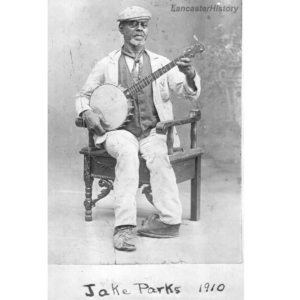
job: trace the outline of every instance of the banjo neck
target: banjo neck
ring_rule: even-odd
[[[126,97],[130,97],[134,95],[163,75],[176,66],[176,64],[181,58],[188,57],[183,54],[182,55],[172,61],[163,67],[154,72],[148,76],[140,80],[136,83],[130,87],[124,90],[124,93]]]
[[[172,61],[166,65],[154,72],[150,75],[140,80],[136,83],[130,87],[124,90],[123,93],[125,94],[126,98],[130,98],[137,93],[157,79],[176,66],[176,63],[182,58],[188,57],[189,58],[194,57],[196,53],[201,53],[205,51],[205,47],[203,43],[199,43],[194,46],[187,48],[182,55]]]

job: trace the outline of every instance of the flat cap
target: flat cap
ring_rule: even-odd
[[[118,16],[117,21],[133,20],[138,19],[151,19],[151,13],[147,10],[143,8],[136,6],[131,6],[133,7],[129,7],[122,11]]]

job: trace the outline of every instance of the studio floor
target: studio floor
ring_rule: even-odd
[[[121,252],[114,249],[112,241],[114,226],[113,196],[112,194],[99,201],[93,209],[93,222],[84,222],[84,188],[83,175],[73,170],[49,170],[48,224],[48,264],[69,265],[146,264],[176,264],[180,263],[193,264],[217,264],[242,263],[242,212],[240,166],[236,164],[221,164],[214,161],[203,159],[202,166],[201,205],[201,218],[199,222],[190,221],[190,181],[179,184],[180,195],[183,206],[183,220],[178,238],[168,239],[158,239],[135,236],[135,243],[137,248],[136,252]],[[138,190],[137,199],[137,221],[139,227],[142,220],[147,217],[149,213],[157,211]],[[95,180],[94,185],[94,199],[100,190]]]

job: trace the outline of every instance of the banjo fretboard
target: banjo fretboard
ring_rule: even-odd
[[[164,74],[170,70],[174,67],[175,67],[177,62],[182,58],[187,57],[183,54],[168,64],[154,72],[148,76],[142,79],[129,88],[127,88],[124,92],[124,94],[128,97],[135,95],[137,93],[157,79]]]

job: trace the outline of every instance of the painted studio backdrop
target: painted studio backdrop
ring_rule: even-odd
[[[49,264],[56,264],[173,263],[181,261],[189,263],[241,263],[242,252],[241,245],[241,165],[241,38],[242,4],[239,0],[205,1],[171,1],[133,1],[65,0],[59,1],[49,0],[49,72],[48,99],[49,213]],[[188,230],[191,249],[182,249],[179,242],[174,240],[175,249],[165,254],[164,244],[152,245],[158,249],[152,259],[146,258],[148,249],[130,258],[115,253],[111,244],[113,225],[113,197],[104,198],[93,210],[93,222],[87,224],[84,220],[84,206],[83,157],[78,153],[82,147],[87,146],[88,138],[87,130],[75,127],[75,95],[82,87],[95,64],[113,50],[120,48],[124,41],[118,29],[117,16],[125,7],[137,5],[148,9],[152,14],[146,48],[172,60],[179,56],[185,48],[195,44],[195,36],[206,45],[206,52],[193,58],[193,64],[201,78],[202,93],[198,102],[192,104],[181,97],[172,96],[175,118],[187,117],[191,109],[197,108],[201,109],[202,117],[198,126],[198,144],[204,151],[202,168],[201,219],[198,223],[189,222],[189,183],[179,184],[180,193],[184,208],[183,219]],[[142,217],[153,208],[142,194],[137,196],[138,218]],[[190,125],[184,125],[177,128],[182,148],[190,148],[189,139]],[[94,182],[95,196],[99,190]],[[187,236],[182,233],[182,240]]]

